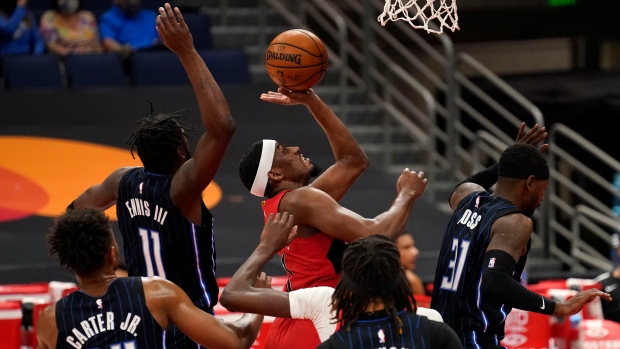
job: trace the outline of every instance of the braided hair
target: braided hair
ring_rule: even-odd
[[[175,170],[176,162],[178,158],[177,149],[184,145],[184,139],[189,138],[186,131],[195,131],[195,128],[183,122],[184,118],[177,112],[166,114],[160,114],[153,117],[151,112],[151,116],[135,121],[140,125],[138,129],[132,133],[127,143],[129,144],[131,153],[134,158],[134,147],[144,167],[147,171],[160,174],[169,175],[173,174]]]
[[[331,305],[336,314],[334,318],[341,327],[349,330],[351,325],[365,312],[368,305],[377,298],[381,299],[385,305],[385,310],[398,330],[398,334],[402,334],[402,322],[398,315],[398,311],[405,310],[414,312],[416,308],[412,290],[407,280],[401,265],[399,251],[393,241],[383,235],[374,235],[356,240],[349,245],[344,254],[342,262],[343,275],[334,292]]]

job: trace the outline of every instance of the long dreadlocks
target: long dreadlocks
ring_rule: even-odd
[[[134,147],[145,169],[150,172],[169,175],[174,174],[177,156],[177,149],[184,145],[184,140],[190,137],[185,132],[192,131],[196,131],[194,127],[183,122],[185,118],[178,112],[153,116],[151,108],[151,116],[135,121],[140,125],[138,129],[134,131],[127,142],[130,146],[131,155],[134,156]]]
[[[332,297],[332,308],[335,314],[335,318],[341,328],[350,329],[350,325],[356,321],[366,310],[367,306],[379,297],[385,305],[385,310],[391,318],[394,325],[399,329],[398,333],[402,334],[402,322],[398,315],[399,311],[403,310],[414,311],[416,307],[412,291],[401,266],[399,250],[389,238],[379,235],[373,235],[368,237],[359,239],[351,243],[345,252],[342,260],[343,276],[336,288]]]

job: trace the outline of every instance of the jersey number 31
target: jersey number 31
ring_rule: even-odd
[[[466,240],[461,241],[460,244],[458,238],[453,238],[451,250],[453,252],[453,256],[449,262],[448,271],[446,276],[443,276],[440,288],[445,290],[456,291],[458,287],[462,274],[465,262],[467,258],[467,253],[470,245],[470,241]]]

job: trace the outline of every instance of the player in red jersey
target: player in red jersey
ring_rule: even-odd
[[[405,169],[399,178],[396,187],[398,195],[389,209],[373,218],[366,218],[339,205],[339,201],[368,165],[368,159],[346,127],[312,89],[305,92],[293,92],[280,88],[277,93],[270,92],[261,96],[261,100],[282,105],[303,105],[307,107],[326,134],[336,161],[310,184],[311,179],[319,174],[320,170],[308,159],[301,154],[299,147],[287,146],[272,140],[264,140],[254,143],[242,158],[239,169],[242,182],[254,195],[267,198],[263,203],[263,211],[266,220],[270,213],[287,212],[295,216],[295,223],[298,227],[298,237],[279,253],[289,278],[285,291],[318,286],[335,287],[341,275],[340,262],[347,242],[374,234],[382,234],[394,239],[403,231],[415,200],[423,193],[427,182],[422,171],[418,173]],[[315,348],[320,342],[313,324],[308,320],[278,319],[274,323],[265,344],[265,348]]]

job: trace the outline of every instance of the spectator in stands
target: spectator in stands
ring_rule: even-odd
[[[400,253],[401,264],[405,271],[405,274],[415,295],[426,295],[423,283],[419,277],[414,272],[419,251],[416,247],[413,237],[409,233],[405,232],[396,239],[396,244]]]
[[[93,13],[83,9],[83,0],[52,0],[52,8],[44,13],[41,18],[40,25],[41,33],[49,52],[54,53],[60,56],[66,56],[72,54],[84,54],[101,53],[103,50],[100,40],[99,31],[96,19]]]
[[[125,57],[129,56],[133,51],[162,47],[156,30],[153,24],[157,15],[155,11],[145,9],[141,9],[141,0],[113,0],[112,8],[102,14],[99,19],[100,31],[104,47],[106,51],[115,52],[119,52]]]
[[[613,262],[614,268],[611,272],[607,272],[600,275],[594,279],[595,282],[599,282],[602,286],[602,290],[610,294],[613,300],[606,302],[601,302],[604,318],[610,320],[620,323],[620,245],[620,235],[616,233],[612,237],[612,244],[611,258]]]
[[[0,3],[0,55],[21,54],[40,54],[44,52],[45,47],[35,20],[33,15],[27,8],[27,0],[2,0]]]

